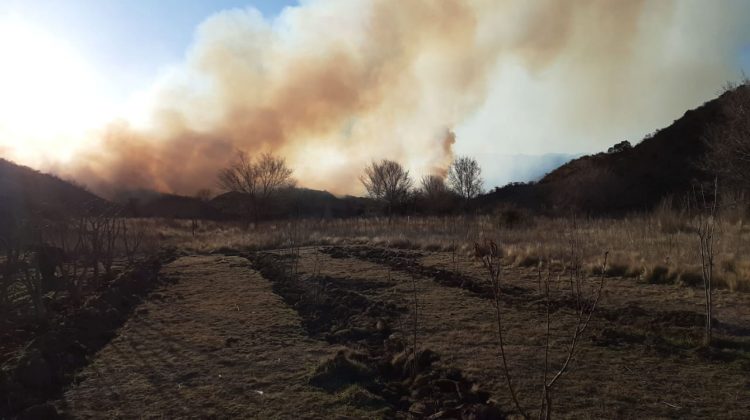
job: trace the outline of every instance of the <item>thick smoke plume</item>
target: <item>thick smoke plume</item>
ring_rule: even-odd
[[[66,170],[98,192],[111,195],[119,189],[148,189],[185,194],[216,186],[216,175],[240,149],[249,153],[273,152],[285,157],[301,185],[343,193],[360,193],[357,177],[368,161],[384,158],[398,160],[417,176],[429,173],[443,175],[451,161],[455,139],[454,131],[483,105],[500,62],[516,60],[533,75],[541,75],[579,59],[573,66],[592,83],[583,94],[597,90],[599,70],[619,74],[618,66],[629,59],[642,41],[644,22],[663,21],[667,26],[675,10],[671,2],[581,0],[577,1],[425,0],[342,0],[324,1],[310,0],[285,10],[271,22],[254,9],[232,10],[213,15],[201,24],[184,63],[164,77],[150,90],[148,111],[141,121],[118,121],[104,129],[98,141]],[[589,65],[600,69],[589,74]],[[594,41],[596,48],[582,48]]]
[[[453,138],[449,131],[482,102],[489,72],[498,54],[498,44],[484,35],[479,6],[463,1],[345,1],[308,2],[299,7],[286,9],[275,21],[268,22],[254,9],[224,11],[207,19],[199,28],[185,66],[155,88],[152,115],[140,128],[126,121],[110,125],[103,134],[101,145],[88,156],[81,156],[77,177],[88,181],[95,190],[104,191],[113,188],[144,188],[188,194],[213,185],[217,173],[239,149],[253,154],[269,151],[286,157],[301,184],[349,193],[360,188],[353,181],[369,159],[392,158],[419,172],[444,171],[450,161]]]

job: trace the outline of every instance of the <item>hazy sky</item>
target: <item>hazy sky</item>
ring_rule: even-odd
[[[192,41],[197,26],[211,14],[233,8],[255,7],[270,19],[277,15],[287,5],[294,5],[297,1],[285,0],[261,0],[257,1],[229,0],[0,0],[0,20],[11,18],[18,19],[72,45],[99,72],[108,79],[108,87],[118,100],[123,100],[134,91],[149,85],[163,68],[181,62]]]
[[[715,96],[726,80],[737,80],[743,69],[750,74],[750,1],[735,0],[516,1],[512,0],[379,1],[351,0],[257,1],[223,0],[0,0],[0,156],[73,176],[96,187],[119,182],[182,193],[211,177],[236,148],[285,154],[304,185],[345,193],[360,192],[355,175],[368,160],[389,157],[402,161],[416,175],[443,171],[454,152],[478,157],[490,187],[530,176],[535,160],[525,157],[515,162],[507,156],[555,153],[574,154],[596,152],[624,139],[634,142]],[[540,167],[545,170],[560,157],[547,156]],[[164,166],[183,164],[183,174]]]

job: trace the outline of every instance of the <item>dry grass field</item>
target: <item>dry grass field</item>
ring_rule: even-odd
[[[493,302],[485,267],[474,255],[473,244],[491,237],[503,250],[499,300],[508,372],[524,412],[536,418],[540,405],[547,339],[549,343],[547,362],[553,372],[565,361],[576,324],[576,307],[570,292],[569,273],[574,258],[582,268],[584,296],[590,297],[601,279],[605,280],[601,299],[564,375],[554,387],[552,413],[557,418],[746,418],[750,408],[750,298],[744,249],[748,234],[741,223],[722,223],[716,249],[718,289],[714,293],[714,338],[712,346],[703,346],[704,306],[697,241],[688,221],[672,215],[624,219],[572,220],[536,218],[511,227],[492,217],[376,220],[290,221],[251,227],[200,221],[194,235],[190,222],[141,220],[153,237],[183,256],[161,269],[162,284],[82,371],[55,404],[58,410],[74,417],[107,417],[384,418],[494,418],[520,415],[511,398],[499,352]],[[598,269],[607,250],[610,262],[603,277]]]
[[[176,282],[154,292],[108,346],[98,353],[93,363],[78,374],[77,384],[65,393],[61,408],[76,418],[192,417],[308,417],[328,411],[362,417],[364,412],[341,402],[334,396],[307,384],[306,377],[320,358],[335,354],[337,348],[305,336],[298,315],[273,294],[270,284],[249,268],[249,262],[244,258],[215,256],[182,257],[165,268],[162,274]]]
[[[684,215],[669,211],[659,211],[648,215],[612,219],[602,218],[578,219],[531,217],[509,222],[503,216],[447,217],[420,217],[347,219],[287,221],[265,223],[248,229],[244,225],[201,221],[194,233],[187,221],[150,219],[137,221],[161,243],[191,253],[209,253],[229,249],[246,251],[304,245],[362,244],[400,249],[454,252],[458,265],[473,260],[473,244],[489,238],[499,243],[503,250],[506,264],[525,267],[536,266],[539,262],[562,263],[570,254],[573,243],[585,267],[590,270],[598,267],[604,251],[610,251],[610,270],[646,283],[671,283],[698,286],[701,281],[700,251],[693,221]],[[750,259],[745,258],[750,248],[750,229],[739,216],[723,218],[719,224],[716,245],[716,287],[735,291],[750,291]]]
[[[398,419],[409,420],[694,419],[750,420],[750,173],[750,2],[417,0],[73,1],[0,1],[0,281],[0,420],[115,419]]]

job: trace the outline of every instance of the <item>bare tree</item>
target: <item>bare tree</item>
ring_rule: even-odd
[[[705,326],[704,345],[710,345],[712,341],[712,328],[713,306],[712,302],[713,292],[713,272],[715,257],[714,245],[716,240],[716,233],[718,222],[718,180],[714,180],[713,191],[712,197],[706,197],[703,187],[699,190],[694,190],[690,201],[692,204],[694,213],[695,232],[699,241],[699,248],[705,299]]]
[[[412,188],[412,181],[407,170],[397,162],[385,159],[380,162],[373,162],[365,168],[365,173],[360,178],[367,191],[369,196],[384,203],[387,209],[387,215],[391,216],[393,208],[405,202]]]
[[[123,218],[120,222],[121,226],[123,250],[126,258],[129,265],[134,265],[139,251],[146,235],[146,228],[144,224],[138,221],[132,221]]]
[[[115,257],[117,244],[121,233],[121,224],[118,223],[118,210],[113,207],[94,212],[89,216],[82,219],[84,223],[83,232],[85,236],[84,245],[85,243],[86,256],[92,268],[93,272],[91,278],[92,282],[100,282],[100,267],[104,269],[104,273],[108,278],[112,273],[112,268]]]
[[[115,260],[118,255],[118,245],[122,232],[122,225],[118,220],[120,215],[118,210],[110,211],[100,216],[103,220],[102,245],[102,261],[107,277],[112,276],[112,268]]]
[[[552,418],[553,404],[553,389],[560,378],[566,374],[575,355],[577,347],[582,336],[589,324],[600,300],[604,286],[607,267],[608,252],[605,251],[598,284],[594,288],[589,296],[585,293],[584,288],[585,275],[581,269],[575,262],[571,263],[570,273],[571,301],[575,302],[575,325],[569,345],[563,362],[556,371],[551,369],[550,354],[551,321],[550,316],[551,299],[550,294],[550,286],[551,272],[549,272],[544,283],[544,292],[546,304],[546,334],[544,360],[544,369],[542,389],[542,396],[539,413],[539,418],[548,420]],[[537,272],[541,275],[541,269]]]
[[[240,151],[237,155],[237,160],[227,168],[221,171],[219,175],[219,184],[225,190],[244,194],[247,198],[250,206],[249,210],[257,223],[260,216],[260,210],[279,190],[292,187],[296,184],[291,177],[292,171],[286,164],[285,159],[268,153],[261,154],[258,159],[254,160],[245,153]]]
[[[494,241],[485,241],[484,244],[475,243],[475,257],[481,260],[487,272],[487,277],[492,294],[495,312],[495,319],[497,328],[498,342],[498,346],[500,353],[504,376],[514,404],[516,408],[523,417],[528,419],[529,415],[520,402],[516,389],[513,384],[512,377],[508,367],[507,358],[505,351],[505,345],[503,335],[503,325],[501,311],[501,296],[502,258],[500,251],[497,245]]]
[[[445,194],[449,191],[445,183],[444,178],[436,175],[426,175],[421,180],[421,192],[428,198],[437,198]]]
[[[471,199],[482,193],[483,185],[483,180],[481,176],[481,168],[475,159],[468,157],[457,157],[451,165],[448,174],[448,182],[452,190],[462,197],[466,204]]]
[[[423,204],[424,208],[432,212],[440,213],[450,210],[454,198],[454,194],[447,186],[444,178],[436,175],[426,175],[421,180],[421,187],[419,191],[420,197],[424,202]]]
[[[24,286],[28,295],[31,299],[34,309],[35,315],[38,321],[43,321],[47,315],[46,307],[43,301],[44,290],[41,275],[32,265],[33,264],[23,263],[21,270],[22,274],[21,278],[21,282]]]
[[[551,319],[550,314],[551,302],[550,287],[551,272],[549,272],[543,286],[543,291],[546,303],[546,335],[542,384],[542,396],[538,411],[540,419],[550,419],[552,415],[553,389],[560,379],[569,371],[571,362],[575,356],[577,347],[595,312],[602,294],[607,266],[608,252],[604,253],[604,260],[598,282],[589,296],[585,291],[585,276],[575,255],[573,248],[570,263],[570,297],[561,299],[573,302],[575,313],[575,327],[571,334],[571,339],[561,365],[555,370],[551,369],[550,355]],[[528,419],[532,417],[523,406],[509,370],[505,345],[501,310],[502,294],[501,282],[502,278],[502,253],[494,241],[486,240],[483,244],[475,243],[475,256],[481,260],[485,269],[494,304],[499,349],[503,372],[514,405],[523,418]],[[540,290],[542,287],[542,272],[540,267],[538,270]]]
[[[42,286],[34,282],[29,283],[29,270],[34,268],[30,262],[31,256],[28,251],[31,241],[28,224],[24,221],[9,217],[3,221],[0,233],[0,277],[0,312],[5,316],[11,309],[13,301],[10,293],[14,285],[19,284],[25,287],[36,312],[37,317],[41,319],[43,315],[40,311],[41,297],[39,292]]]

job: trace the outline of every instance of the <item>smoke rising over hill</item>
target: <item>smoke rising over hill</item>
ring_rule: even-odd
[[[388,158],[400,161],[415,175],[430,173],[444,174],[453,154],[453,142],[463,142],[461,127],[484,104],[501,62],[518,62],[533,77],[549,80],[550,74],[573,75],[576,83],[557,85],[551,101],[565,100],[576,111],[565,124],[583,128],[593,124],[592,133],[599,134],[599,124],[617,124],[624,119],[619,113],[632,102],[603,103],[596,109],[589,108],[601,98],[598,92],[631,92],[652,73],[645,71],[632,75],[634,67],[674,71],[673,63],[659,59],[663,46],[689,47],[694,35],[686,32],[677,43],[668,29],[695,18],[696,12],[684,12],[687,2],[647,1],[608,2],[595,0],[522,2],[489,0],[335,1],[304,1],[269,21],[254,9],[230,10],[211,16],[200,25],[184,62],[161,77],[147,93],[142,119],[115,121],[102,130],[92,146],[58,171],[82,181],[98,192],[110,195],[118,189],[150,189],[191,195],[201,188],[215,188],[216,173],[231,160],[238,149],[252,153],[273,152],[286,157],[301,185],[343,193],[361,192],[356,180],[363,167],[373,159]],[[706,21],[708,36],[699,45],[721,45],[720,53],[731,50],[745,35],[739,24]],[[673,74],[677,81],[726,76],[726,60],[714,64],[698,63]],[[717,13],[731,15],[736,4],[722,3]],[[523,110],[529,120],[534,120],[536,109]],[[509,110],[493,109],[499,116]],[[484,138],[480,141],[490,143],[497,138]],[[683,90],[695,89],[686,83]]]

